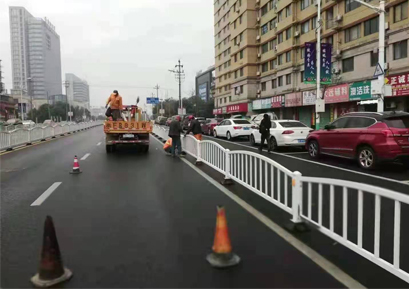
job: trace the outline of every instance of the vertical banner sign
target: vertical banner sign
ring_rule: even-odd
[[[332,45],[330,43],[321,43],[321,76],[320,74],[321,80],[321,84],[331,84],[331,78],[332,74],[331,67]]]
[[[304,83],[313,84],[317,83],[316,82],[316,43],[307,42],[305,43],[304,68]]]

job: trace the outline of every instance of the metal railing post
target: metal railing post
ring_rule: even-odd
[[[233,184],[233,180],[232,182],[231,178],[230,157],[230,150],[228,149],[226,149],[225,154],[225,177],[223,181],[222,182],[223,185],[229,185]]]
[[[292,181],[292,188],[293,186],[292,193],[292,213],[293,215],[291,221],[296,224],[302,222],[301,217],[301,208],[302,194],[302,190],[301,173],[295,170],[294,175]]]
[[[201,151],[201,141],[197,140],[197,159],[195,163],[197,165],[198,165],[202,164]]]

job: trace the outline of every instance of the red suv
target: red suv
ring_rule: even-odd
[[[379,162],[386,161],[398,161],[403,162],[409,169],[409,113],[389,111],[387,112],[358,112],[345,114],[330,124],[326,125],[323,130],[314,131],[309,134],[306,141],[306,148],[312,158],[317,158],[322,154],[331,155],[345,158],[356,159],[361,167],[365,169],[373,169]]]

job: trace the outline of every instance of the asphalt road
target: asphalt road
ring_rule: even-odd
[[[43,224],[46,214],[53,217],[65,265],[74,272],[74,278],[62,286],[68,288],[195,287],[344,287],[340,283],[210,183],[181,160],[164,156],[160,142],[152,141],[149,154],[143,154],[127,149],[121,149],[114,154],[105,154],[104,137],[100,126],[91,130],[0,156],[1,166],[1,288],[30,288],[29,278],[36,273],[39,262]],[[222,204],[226,207],[229,228],[234,250],[242,259],[241,265],[227,270],[217,270],[210,267],[205,258],[212,246],[216,212],[216,206]],[[55,182],[62,183],[40,206],[29,206],[35,201]],[[79,175],[70,175],[74,154],[85,160],[79,160],[83,173]]]
[[[395,288],[399,287],[404,288],[409,287],[406,283],[392,275],[346,248],[314,230],[296,236],[319,252],[367,287]],[[385,176],[371,175],[358,169],[342,169],[324,164],[302,160],[282,153],[269,154],[263,151],[263,155],[267,156],[293,171],[299,170],[303,175],[339,179],[365,183],[386,188],[409,195],[409,185],[395,178],[389,178]],[[382,198],[381,213],[381,222],[380,257],[389,262],[393,261],[393,223],[394,205],[392,201]],[[235,194],[256,208],[261,212],[282,226],[288,225],[289,215],[257,195],[241,186],[228,187]],[[373,253],[374,241],[374,198],[372,194],[364,193],[363,220],[363,248]],[[407,245],[409,241],[409,229],[406,225],[409,221],[409,206],[403,205],[401,220],[401,267],[404,271],[409,272],[409,249]],[[349,189],[348,196],[348,240],[357,243],[357,192]],[[335,188],[335,208],[334,228],[336,233],[342,235],[342,193],[341,188]],[[206,138],[214,141],[231,150],[242,150],[255,151],[253,147],[247,147],[240,139],[229,142],[224,139]],[[323,225],[329,229],[329,186],[323,186]],[[318,186],[312,185],[312,219],[318,222],[318,210],[316,205],[318,201]],[[207,166],[202,166],[202,170],[219,182],[224,177]],[[398,166],[397,176],[409,178],[405,170],[400,171]],[[305,194],[303,211],[307,211],[307,198]],[[277,196],[277,187],[273,194]],[[258,169],[253,165],[253,172]],[[268,180],[268,189],[270,186],[270,180]],[[194,158],[188,158],[193,162]],[[387,173],[387,167],[383,167]],[[383,173],[380,169],[377,173]],[[282,178],[281,184],[285,183]]]

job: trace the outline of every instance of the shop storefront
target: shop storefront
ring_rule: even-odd
[[[293,119],[298,120],[299,118],[299,107],[302,106],[302,95],[301,92],[287,94],[285,94],[285,107],[283,119]]]
[[[326,107],[325,113],[321,113],[320,126],[326,125],[347,112],[356,111],[356,103],[349,103],[349,86],[350,85],[346,84],[339,85],[326,88],[324,96]]]
[[[409,72],[407,73],[390,76],[387,77],[388,82],[392,87],[392,96],[386,97],[385,100],[385,111],[396,110],[404,111],[409,112]]]
[[[278,95],[280,96],[275,96],[271,98],[271,104],[272,112],[276,114],[279,119],[284,119],[284,115],[285,97],[284,95]]]
[[[221,116],[223,115],[226,117],[228,117],[232,115],[237,115],[239,114],[245,116],[249,109],[249,104],[247,103],[239,103],[241,104],[237,104],[226,106],[221,108],[213,109],[213,114],[217,116]]]
[[[252,108],[255,113],[258,114],[265,112],[270,111],[272,107],[272,99],[270,98],[266,98],[264,99],[259,99],[252,102]]]
[[[316,91],[306,91],[302,93],[303,97],[303,105],[300,109],[299,114],[299,120],[303,123],[308,126],[312,126],[315,124],[314,121],[314,114],[316,99]]]
[[[349,86],[349,101],[354,103],[358,105],[358,111],[376,112],[377,110],[377,98],[373,97],[371,93],[371,82],[369,79],[368,81],[351,83]]]

